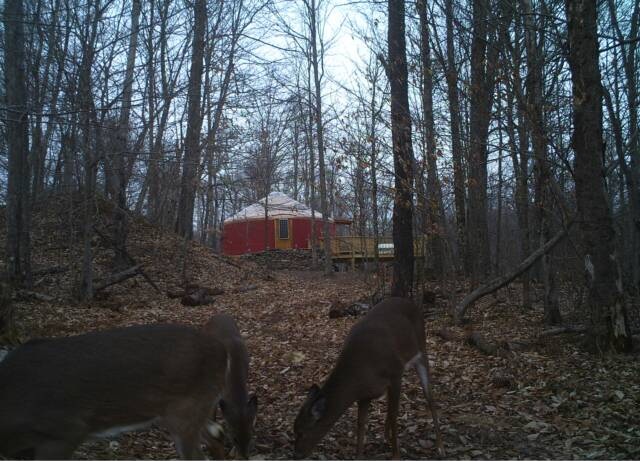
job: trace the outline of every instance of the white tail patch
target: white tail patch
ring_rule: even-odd
[[[159,419],[152,419],[150,420],[127,425],[113,427],[97,432],[91,434],[90,438],[95,439],[108,439],[113,438],[117,436],[122,433],[133,431],[143,430],[148,428]]]
[[[415,365],[421,384],[426,393],[426,391],[428,387],[429,382],[427,369],[423,361],[418,361]]]
[[[411,368],[412,367],[416,366],[416,364],[420,364],[422,357],[422,353],[419,352],[413,357],[405,364],[404,369],[407,370]]]
[[[206,425],[206,430],[209,435],[214,439],[219,441],[223,441],[225,435],[224,430],[221,424],[212,421],[208,421]]]

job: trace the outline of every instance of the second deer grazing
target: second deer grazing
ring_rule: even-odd
[[[66,338],[33,340],[12,351],[0,365],[0,455],[10,459],[23,458],[67,460],[81,443],[89,438],[113,436],[121,432],[144,428],[154,422],[163,423],[173,437],[179,455],[186,459],[204,459],[201,447],[202,434],[210,429],[206,424],[223,391],[227,364],[227,353],[222,343],[201,330],[179,325],[146,325],[90,333]]]
[[[358,405],[357,432],[357,457],[362,458],[369,410],[371,401],[387,393],[387,413],[385,427],[385,437],[391,445],[394,458],[399,458],[397,419],[398,415],[402,376],[405,370],[413,367],[417,371],[424,394],[432,414],[436,435],[437,446],[442,456],[444,451],[438,423],[438,417],[431,391],[428,362],[426,354],[425,327],[422,310],[409,300],[398,298],[390,298],[377,305],[351,329],[335,366],[322,387],[313,385],[294,423],[295,443],[295,459],[307,458],[319,442],[339,418],[355,401]]]
[[[240,456],[247,459],[253,442],[253,431],[257,410],[257,397],[253,395],[249,396],[247,390],[247,383],[249,363],[249,356],[243,339],[235,321],[231,316],[224,314],[219,314],[212,317],[204,327],[204,331],[222,343],[225,347],[229,364],[226,375],[224,391],[219,404],[224,418],[229,427],[231,439]]]

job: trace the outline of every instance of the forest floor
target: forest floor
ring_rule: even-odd
[[[292,423],[311,383],[321,382],[331,369],[347,333],[358,317],[328,318],[331,304],[355,301],[372,294],[376,285],[372,276],[361,273],[338,273],[329,278],[310,270],[270,270],[262,264],[242,259],[229,263],[195,242],[186,249],[181,238],[161,232],[140,219],[132,219],[127,249],[162,291],[158,293],[140,276],[103,291],[91,304],[72,301],[70,293],[79,272],[72,263],[81,261],[76,219],[51,206],[37,211],[33,236],[35,269],[62,266],[70,269],[36,278],[34,291],[54,298],[46,303],[27,296],[16,302],[16,319],[23,341],[30,337],[70,335],[93,330],[143,323],[170,322],[201,325],[214,313],[227,312],[236,317],[251,355],[249,388],[259,396],[254,459],[290,459],[292,455]],[[542,312],[537,291],[533,308],[522,310],[517,283],[470,310],[471,327],[488,339],[511,342],[519,347],[489,357],[461,340],[445,340],[435,335],[443,326],[462,339],[463,330],[452,326],[448,311],[450,295],[462,296],[466,287],[452,282],[446,286],[432,285],[437,300],[427,307],[427,342],[447,459],[640,459],[640,363],[638,354],[597,356],[584,352],[579,333],[542,337]],[[438,459],[432,421],[421,393],[417,375],[411,371],[404,376],[399,423],[401,453],[403,459]],[[148,431],[129,433],[115,440],[85,443],[76,453],[76,459],[174,459],[177,455],[164,429],[154,428]],[[313,459],[352,459],[355,455],[355,405],[338,422],[313,453]],[[209,305],[188,308],[165,294],[182,286],[184,266],[188,281],[225,290]],[[383,437],[385,404],[382,398],[372,405],[365,456],[370,459],[387,459],[392,454]],[[98,239],[94,246],[97,276],[108,272],[112,251]],[[563,302],[563,313],[567,319],[580,319],[582,310]]]

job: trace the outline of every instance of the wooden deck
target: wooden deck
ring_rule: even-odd
[[[375,238],[367,236],[336,236],[331,239],[332,257],[334,261],[375,261]],[[392,237],[380,237],[378,240],[378,258],[382,261],[386,261],[393,260],[394,256],[393,240]],[[414,242],[414,254],[417,256],[423,256],[424,237],[417,237]]]

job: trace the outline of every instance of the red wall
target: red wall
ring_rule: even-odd
[[[259,252],[265,250],[264,241],[264,232],[265,224],[264,220],[249,220],[247,221],[235,222],[229,223],[224,225],[223,236],[223,253],[227,255],[242,255],[240,254]],[[308,249],[311,233],[311,220],[308,218],[291,218],[291,230],[292,236],[291,247],[298,249]],[[267,222],[267,237],[270,248],[275,248],[275,228],[272,218]],[[316,236],[322,237],[322,222],[316,219]],[[331,235],[335,235],[335,224],[330,222],[330,231]]]

